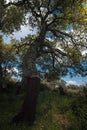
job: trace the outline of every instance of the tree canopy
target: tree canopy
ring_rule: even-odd
[[[37,60],[37,64],[41,65],[40,63],[42,62],[43,69],[46,68],[45,70],[48,69],[44,66],[47,66],[50,68],[55,67],[53,68],[58,68],[58,66],[63,66],[63,67],[67,66],[70,68],[72,68],[78,72],[79,71],[75,68],[79,68],[81,69],[82,54],[82,50],[87,48],[86,40],[87,30],[86,26],[87,22],[87,16],[86,18],[87,12],[87,4],[86,6],[87,1],[85,0],[58,0],[31,0],[20,0],[15,1],[13,0],[13,2],[9,1],[7,4],[6,1],[0,2],[0,13],[1,17],[0,26],[0,30],[5,33],[11,33],[15,30],[19,30],[22,24],[26,24],[25,23],[29,25],[33,28],[37,27],[37,35],[33,38],[29,40],[26,41],[26,37],[25,39],[25,43],[22,39],[21,43],[26,44],[31,44],[33,40],[34,41],[36,37],[40,36],[41,40],[40,39],[40,44],[38,47],[39,54],[39,58]],[[48,64],[46,65],[47,61],[48,59]],[[83,73],[83,68],[82,71]]]

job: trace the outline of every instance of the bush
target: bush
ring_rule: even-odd
[[[60,95],[65,95],[66,93],[64,89],[64,87],[60,86],[59,85],[59,89],[58,87]]]
[[[76,129],[77,130],[86,130],[87,128],[87,101],[85,97],[84,97],[78,96],[80,97],[75,98],[71,104],[71,108],[72,112],[73,113],[75,117],[75,121],[73,122],[76,122],[76,126],[74,124],[74,130],[75,130],[76,127]]]
[[[87,96],[87,87],[83,87],[83,93],[85,96],[86,98]]]

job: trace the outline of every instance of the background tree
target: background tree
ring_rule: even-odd
[[[7,3],[9,4],[1,3],[1,7],[6,9],[8,10],[4,13],[6,14],[10,14],[12,20],[13,19],[17,17],[13,16],[12,9],[14,12],[14,8],[15,9],[17,13],[21,11],[21,7],[25,14],[29,14],[26,20],[30,22],[29,23],[33,28],[36,27],[37,29],[37,34],[35,38],[29,43],[29,47],[26,52],[26,53],[23,58],[23,68],[22,66],[23,72],[23,76],[22,80],[23,84],[26,88],[27,92],[21,112],[12,120],[15,122],[27,122],[30,124],[32,124],[35,118],[36,101],[37,99],[38,92],[40,85],[40,79],[36,66],[36,62],[43,54],[47,54],[51,56],[53,60],[53,67],[55,67],[57,63],[61,63],[65,65],[69,68],[73,67],[75,70],[79,70],[78,69],[81,64],[82,54],[81,56],[82,47],[85,48],[87,47],[86,42],[86,38],[84,34],[82,35],[83,31],[84,33],[86,32],[87,16],[86,18],[87,10],[86,1],[82,0],[67,0],[37,0],[22,0],[18,1],[15,1]],[[20,21],[18,17],[18,23],[12,24],[14,21],[11,22],[12,25],[11,29],[9,28],[10,33],[11,32],[16,28],[17,30],[20,26],[23,16],[22,16]],[[7,16],[7,22],[6,20],[4,28],[0,28],[3,32],[7,32],[7,30],[6,30],[8,27],[6,23],[9,23],[10,20]],[[48,39],[49,36],[51,40]],[[2,11],[0,14],[3,14]],[[65,31],[68,29],[68,32]]]
[[[19,6],[19,8],[17,8],[14,6],[10,6],[10,8],[7,4],[7,1],[5,0],[1,1],[3,0],[0,0],[0,35],[1,33],[0,40],[0,81],[1,85],[0,85],[2,89],[2,83],[3,71],[2,69],[5,69],[4,74],[5,72],[5,76],[6,78],[6,74],[7,72],[5,68],[7,68],[7,66],[9,66],[8,68],[12,67],[11,66],[11,63],[13,67],[13,62],[9,62],[12,60],[13,60],[13,56],[14,57],[13,55],[14,51],[12,48],[14,47],[10,44],[10,45],[5,44],[3,41],[3,34],[9,34],[13,32],[13,31],[20,30],[21,23],[22,24],[24,24],[24,19],[23,14],[24,14],[22,10],[21,11]],[[11,51],[11,55],[10,57],[10,53]],[[11,57],[12,59],[10,59]],[[2,67],[3,64],[3,68]]]
[[[24,15],[23,11],[19,9],[21,8],[20,7],[18,8],[14,7],[16,6],[4,5],[8,2],[6,0],[2,0],[4,1],[0,0],[0,31],[4,33],[9,34],[13,32],[13,31],[20,30],[21,23],[23,25],[25,20],[24,19],[23,15]]]
[[[16,75],[16,72],[14,70],[15,67],[17,67],[18,61],[16,55],[15,49],[13,44],[9,43],[9,44],[4,43],[3,38],[2,40],[2,35],[0,38],[0,88],[3,89],[3,85],[7,83],[9,81],[10,81],[13,75]]]

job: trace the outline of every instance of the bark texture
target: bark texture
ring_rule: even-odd
[[[3,78],[2,67],[0,63],[0,92],[2,92],[2,82]]]
[[[27,77],[26,76],[27,82],[26,83],[27,91],[23,105],[21,110],[19,114],[18,114],[13,118],[12,123],[23,123],[24,122],[30,125],[32,125],[35,119],[36,108],[38,93],[39,93],[40,79],[36,77],[31,77],[33,78]]]
[[[46,26],[42,26],[43,28],[41,30],[40,34],[32,43],[26,53],[23,60],[23,80],[22,78],[23,87],[27,88],[26,89],[26,96],[21,110],[19,114],[14,117],[12,122],[14,123],[25,122],[29,124],[30,125],[32,125],[35,119],[36,106],[37,102],[36,104],[37,100],[40,86],[40,79],[37,71],[36,64],[36,59],[38,58],[39,50],[41,46],[43,43],[47,27],[46,29]]]
[[[13,118],[12,123],[16,123],[25,122],[29,124],[30,125],[32,125],[35,119],[36,108],[36,104],[39,91],[40,83],[40,78],[39,78],[37,70],[35,64],[36,60],[38,56],[38,47],[39,41],[36,39],[31,45],[29,49],[24,57],[23,64],[23,88],[24,86],[26,90],[26,94],[22,108],[19,114],[18,114]]]

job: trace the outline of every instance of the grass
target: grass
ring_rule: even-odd
[[[20,111],[21,106],[23,101],[23,97],[24,97],[22,93],[19,95],[18,96],[13,93],[4,93],[0,94],[0,130],[87,130],[87,104],[86,93],[85,95],[83,90],[82,93],[73,93],[73,91],[67,91],[65,95],[61,95],[59,92],[59,90],[54,90],[48,89],[44,88],[46,89],[41,90],[38,99],[36,116],[36,119],[34,123],[31,127],[25,124],[18,125],[18,126],[10,124],[11,120],[18,111]],[[87,92],[86,90],[85,93]]]

